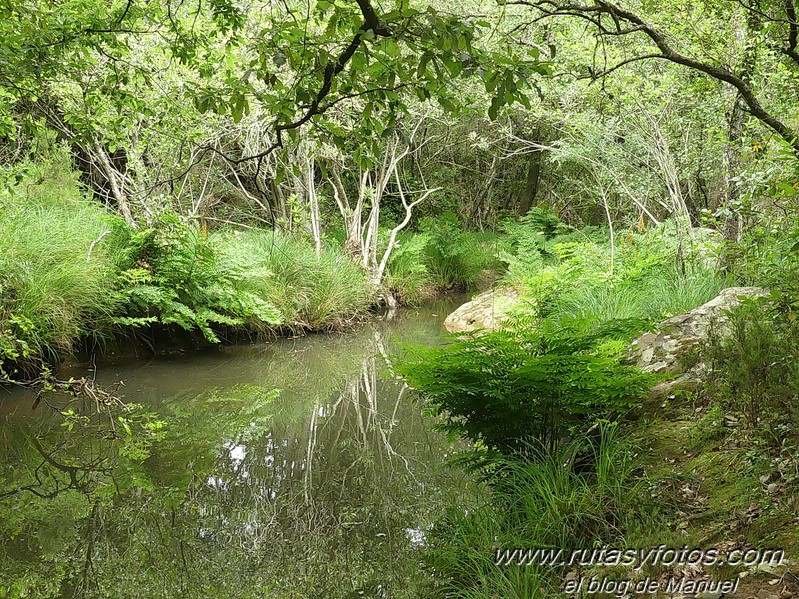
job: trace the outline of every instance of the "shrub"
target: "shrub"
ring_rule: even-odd
[[[541,318],[557,319],[561,318],[599,321],[636,318],[651,324],[664,318],[693,308],[713,298],[725,285],[725,280],[712,269],[702,257],[694,256],[686,263],[678,259],[678,242],[667,230],[658,229],[642,234],[630,232],[617,240],[615,249],[598,238],[595,232],[589,231],[590,236],[579,241],[574,234],[561,235],[548,239],[543,234],[532,234],[530,229],[515,223],[518,248],[524,248],[526,257],[505,258],[509,265],[508,279],[522,282],[527,289],[527,295],[534,300],[536,315]]]
[[[742,284],[768,287],[772,292],[773,300],[780,311],[787,317],[795,318],[799,311],[799,226],[796,221],[799,213],[795,208],[791,208],[789,213],[781,219],[775,215],[761,215],[761,222],[747,231],[741,243],[736,244],[728,243],[725,248],[726,259],[736,280]]]
[[[110,335],[114,327],[123,329],[157,323],[200,331],[207,340],[217,343],[220,326],[264,330],[287,322],[294,326],[321,329],[337,326],[367,310],[373,298],[360,268],[336,251],[326,249],[318,259],[311,244],[267,231],[207,233],[196,224],[167,211],[156,214],[150,227],[134,229],[85,197],[67,159],[58,153],[47,163],[18,165],[0,172],[0,375],[4,375],[12,363],[28,367],[71,350],[78,338]]]
[[[621,352],[607,351],[606,341],[626,337],[638,323],[614,322],[587,329],[576,323],[543,326],[535,329],[524,328],[486,333],[477,337],[459,336],[446,346],[420,349],[399,370],[435,410],[445,418],[444,428],[507,455],[531,443],[550,448],[556,448],[571,428],[594,418],[617,415],[631,408],[648,388],[651,378],[638,369],[620,364]]]
[[[430,237],[426,234],[401,233],[398,237],[399,242],[398,246],[391,254],[388,266],[385,284],[388,289],[393,292],[400,303],[414,305],[419,303],[434,292],[435,283],[425,263],[425,254]]]
[[[567,229],[550,209],[534,207],[524,216],[517,220],[506,221],[502,227],[507,236],[506,246],[500,254],[499,258],[507,267],[505,278],[508,282],[514,283],[536,274],[545,264],[552,263],[556,257],[553,251],[553,239],[560,238],[567,233]]]
[[[770,426],[785,423],[795,430],[799,424],[799,409],[796,402],[799,385],[799,327],[794,321],[780,319],[780,312],[769,309],[765,302],[767,298],[753,298],[742,302],[740,306],[729,312],[729,324],[712,329],[706,354],[711,366],[711,382],[723,399],[723,406],[728,410],[742,413],[750,427]]]

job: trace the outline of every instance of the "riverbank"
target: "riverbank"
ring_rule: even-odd
[[[452,231],[431,243],[431,233],[406,234],[388,265],[384,282],[376,285],[365,268],[340,244],[334,228],[319,248],[309,238],[272,229],[224,225],[209,227],[208,222],[180,217],[165,205],[152,209],[136,228],[85,196],[76,175],[64,161],[54,160],[30,165],[23,177],[0,192],[0,376],[15,378],[36,375],[42,366],[56,363],[73,354],[101,354],[127,344],[144,353],[197,348],[219,343],[345,329],[371,316],[389,295],[408,305],[427,299],[444,289],[473,283],[486,261],[470,253],[476,246],[470,244],[468,269],[450,249],[446,256],[435,256],[436,243],[449,244],[463,233]]]
[[[715,295],[726,280],[701,258],[690,269],[670,272],[666,244],[632,236],[613,259],[604,244],[556,245],[557,260],[533,267],[523,286],[481,296],[449,327],[458,330],[497,329],[476,335],[469,332],[447,346],[421,350],[398,368],[419,391],[427,409],[445,418],[446,429],[467,439],[471,446],[456,459],[483,484],[489,498],[455,506],[432,528],[424,557],[434,580],[432,597],[569,597],[593,594],[604,580],[610,593],[644,586],[652,596],[695,596],[709,589],[736,589],[727,596],[778,599],[799,593],[794,574],[799,553],[797,532],[799,420],[796,412],[799,348],[794,279],[769,260],[783,243],[762,246],[737,264],[739,281],[769,288],[736,287]],[[678,562],[673,557],[694,549],[713,557],[709,562]],[[666,560],[641,562],[626,560],[627,551],[668,556]],[[506,320],[496,318],[497,295],[514,306],[501,305]],[[562,549],[566,561],[546,561]]]
[[[134,229],[82,197],[75,184],[53,179],[44,190],[34,187],[2,204],[0,236],[0,367],[11,374],[15,368],[24,372],[69,354],[79,342],[101,347],[115,338],[128,336],[141,340],[180,330],[184,339],[199,338],[211,343],[220,342],[220,334],[270,335],[279,330],[322,330],[345,326],[365,314],[377,299],[357,266],[332,248],[324,248],[318,255],[308,242],[271,231],[204,230],[199,223],[187,221],[167,211],[155,216],[150,226]]]

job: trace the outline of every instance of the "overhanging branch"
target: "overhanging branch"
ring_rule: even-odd
[[[235,164],[264,157],[283,145],[282,132],[299,128],[315,116],[321,113],[336,102],[332,102],[325,106],[321,103],[329,95],[335,77],[342,72],[363,42],[364,35],[371,30],[375,36],[390,37],[393,31],[382,25],[370,0],[356,0],[362,14],[364,21],[348,45],[335,60],[331,60],[325,65],[321,87],[303,115],[294,121],[282,124],[275,123],[276,141],[265,150],[256,154],[235,159],[224,155],[225,159]]]
[[[660,54],[652,54],[641,58],[658,58],[682,65],[729,84],[738,91],[750,114],[777,133],[784,141],[790,145],[795,155],[799,156],[799,141],[797,132],[765,109],[750,85],[741,77],[729,70],[706,63],[680,53],[674,49],[664,33],[636,14],[612,3],[601,0],[596,0],[591,4],[586,4],[548,0],[512,0],[507,3],[535,8],[548,17],[576,17],[593,23],[602,35],[626,35],[632,33],[643,33],[660,50]],[[613,20],[615,29],[610,29],[601,22],[601,15],[607,15]],[[786,10],[793,7],[792,0],[786,0]],[[789,12],[789,21],[793,21],[796,28],[796,20],[791,18]],[[608,72],[615,70],[624,64],[611,68]],[[795,30],[789,36],[789,50],[791,36],[796,34]],[[626,61],[627,65],[637,59]]]

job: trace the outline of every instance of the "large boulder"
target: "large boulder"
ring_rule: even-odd
[[[519,302],[519,294],[517,290],[511,287],[504,287],[485,292],[476,296],[470,301],[462,305],[446,318],[444,325],[447,330],[454,333],[461,332],[468,332],[478,330],[495,330],[500,328],[501,321],[508,317],[511,311]]]
[[[690,311],[668,319],[658,324],[655,332],[645,333],[632,343],[633,359],[640,368],[653,373],[667,373],[671,375],[687,377],[691,375],[699,375],[702,366],[697,355],[702,345],[707,339],[711,326],[721,327],[722,334],[727,320],[725,312],[738,305],[741,298],[767,295],[767,291],[757,287],[734,287],[725,289],[714,299]]]

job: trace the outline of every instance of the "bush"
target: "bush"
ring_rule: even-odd
[[[577,323],[485,333],[477,337],[460,336],[445,346],[421,349],[398,369],[445,420],[444,428],[505,454],[515,452],[530,444],[551,448],[557,447],[573,427],[593,419],[617,415],[630,409],[648,388],[651,381],[650,376],[633,367],[621,365],[623,350],[616,346],[610,352],[606,342],[626,337],[639,323],[615,322],[587,329]]]
[[[433,294],[435,290],[435,282],[425,263],[425,256],[429,239],[427,234],[400,233],[398,237],[399,244],[390,256],[385,284],[388,289],[393,292],[398,301],[403,304],[416,305]]]
[[[799,387],[799,325],[794,321],[780,319],[780,313],[766,306],[766,298],[754,298],[742,302],[740,306],[729,313],[729,323],[712,329],[706,354],[711,367],[711,380],[715,393],[721,395],[723,406],[726,410],[743,414],[751,428],[788,424],[793,431],[799,430],[799,406],[796,401]]]
[[[318,259],[311,244],[267,231],[207,233],[194,223],[167,211],[154,216],[152,226],[135,230],[85,197],[67,159],[58,153],[49,163],[22,165],[0,172],[0,376],[14,365],[29,368],[71,350],[75,342],[87,336],[102,338],[114,330],[157,323],[200,331],[207,340],[217,343],[220,326],[262,331],[286,323],[292,326],[315,329],[336,327],[364,312],[374,300],[360,268],[336,251],[326,249]]]
[[[739,284],[764,286],[771,290],[775,304],[785,317],[795,318],[799,312],[799,226],[797,222],[799,211],[793,208],[781,219],[775,215],[760,215],[761,222],[747,231],[741,243],[737,244],[728,243],[725,249],[725,256],[734,277]]]
[[[555,320],[563,318],[591,320],[600,322],[617,319],[638,319],[650,324],[693,308],[715,297],[725,285],[725,280],[708,265],[706,258],[695,254],[688,256],[688,260],[679,261],[678,242],[664,229],[658,229],[642,234],[630,232],[616,240],[615,250],[594,231],[588,231],[585,238],[580,240],[573,234],[558,235],[550,239],[523,224],[513,224],[518,256],[504,257],[509,266],[507,278],[524,284],[534,304],[536,317]]]
[[[555,239],[562,240],[567,233],[567,229],[550,209],[534,207],[524,216],[517,220],[506,221],[502,227],[507,236],[504,249],[500,253],[499,258],[506,266],[505,280],[511,283],[516,283],[539,272],[542,267],[553,262],[556,256],[553,250]]]

